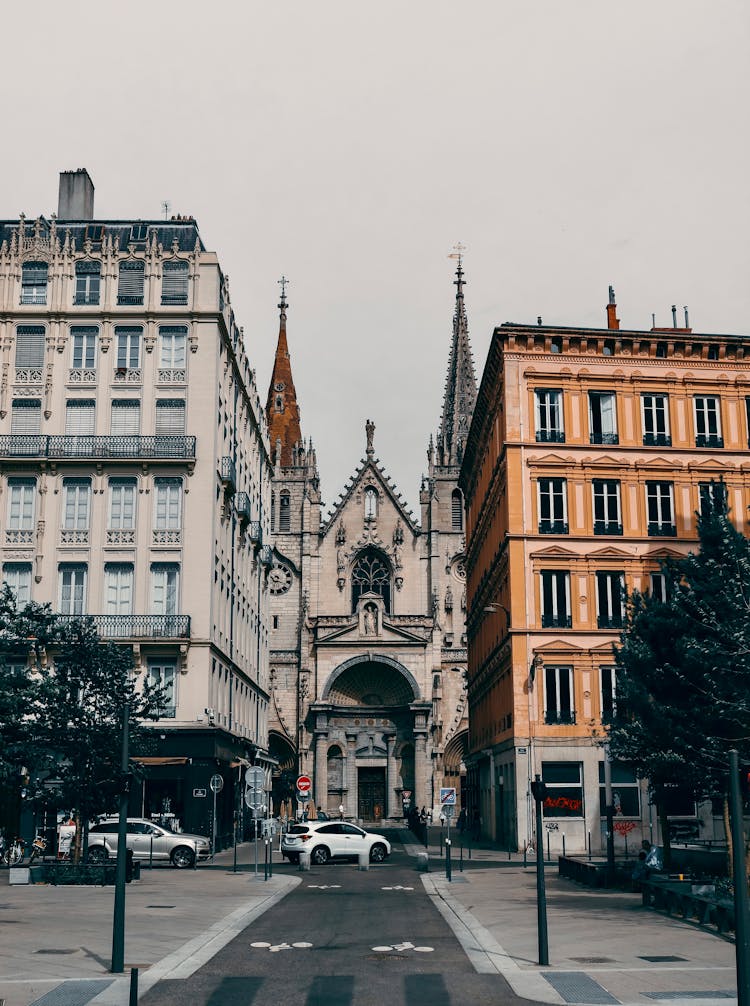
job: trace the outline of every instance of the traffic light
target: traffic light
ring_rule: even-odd
[[[545,784],[537,774],[535,780],[531,782],[531,792],[536,802],[543,802],[547,794],[547,788]]]

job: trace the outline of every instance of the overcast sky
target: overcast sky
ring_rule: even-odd
[[[608,284],[614,285],[623,326],[671,325],[671,304],[688,305],[695,330],[750,333],[749,7],[743,0],[533,0],[378,0],[298,0],[294,2],[131,0],[126,4],[17,0],[3,4],[3,151],[0,160],[0,216],[48,214],[56,209],[58,171],[86,166],[95,183],[97,217],[160,217],[165,199],[173,212],[196,216],[206,245],[219,253],[265,401],[278,329],[278,277],[289,276],[289,341],[305,436],[316,442],[325,502],[332,503],[365,450],[364,419],[376,421],[375,451],[415,510],[429,433],[438,427],[451,333],[453,244],[464,242],[470,334],[480,377],[493,327],[507,321],[603,326]]]

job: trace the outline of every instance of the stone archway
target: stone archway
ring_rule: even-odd
[[[298,765],[297,752],[289,739],[284,735],[273,730],[269,731],[268,744],[270,756],[279,763],[273,767],[272,776],[272,800],[275,813],[279,811],[281,801],[293,797],[295,780],[298,773]]]
[[[459,732],[451,738],[446,746],[443,756],[443,785],[447,787],[455,787],[462,806],[466,806],[464,790],[465,789],[466,771],[464,758],[468,749],[469,739],[468,729]]]
[[[322,693],[322,701],[339,705],[390,706],[406,705],[420,701],[420,691],[416,680],[408,669],[394,659],[385,655],[363,655],[345,660],[331,675]]]

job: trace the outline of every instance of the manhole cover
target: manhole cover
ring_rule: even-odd
[[[689,960],[680,956],[672,955],[641,955],[639,959],[652,963],[660,963],[683,962]]]

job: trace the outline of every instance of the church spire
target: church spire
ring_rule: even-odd
[[[453,257],[457,259],[456,280],[456,302],[453,323],[453,332],[440,428],[437,439],[437,464],[445,466],[458,466],[462,463],[466,440],[477,394],[475,373],[468,333],[468,325],[463,290],[465,283],[462,262],[463,246],[459,244]]]
[[[286,331],[287,311],[286,286],[289,281],[284,276],[278,281],[281,286],[281,299],[279,304],[280,322],[278,341],[272,377],[269,387],[266,410],[272,453],[272,463],[287,467],[293,465],[293,457],[296,447],[302,440],[299,409],[292,374]]]

